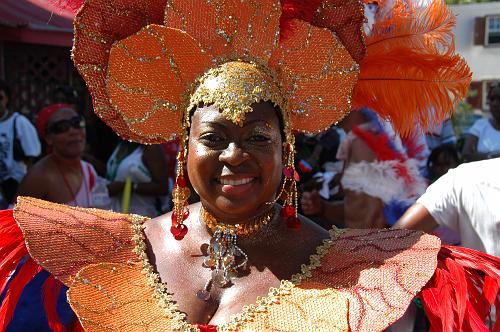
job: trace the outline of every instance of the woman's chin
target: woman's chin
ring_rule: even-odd
[[[239,199],[229,199],[225,197],[219,197],[216,201],[215,206],[210,208],[216,210],[212,212],[218,215],[227,217],[229,219],[233,219],[240,218],[245,219],[255,217],[263,208],[263,206],[267,203],[254,201],[247,197]]]

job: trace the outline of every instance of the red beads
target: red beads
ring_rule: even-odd
[[[189,217],[189,210],[185,209],[187,210],[184,210],[182,216],[182,220],[179,220],[178,216],[176,212],[172,212],[171,215],[172,225],[176,225],[183,222],[185,220]]]
[[[293,180],[298,181],[300,180],[300,176],[299,175],[293,167],[289,166],[283,169],[283,173],[286,178],[289,179],[295,179]]]
[[[291,217],[287,219],[286,223],[288,228],[295,229],[300,229],[301,227],[301,222],[298,217]]]
[[[296,211],[295,207],[291,204],[288,204],[282,208],[281,214],[283,218],[286,222],[288,228],[294,229],[298,229],[302,226],[301,225],[300,219],[296,216]]]
[[[187,234],[188,230],[187,226],[183,224],[183,221],[187,219],[189,216],[189,210],[185,209],[187,210],[184,210],[182,216],[182,220],[178,220],[180,219],[177,214],[176,212],[172,212],[171,217],[172,225],[170,229],[170,230],[172,234],[176,240],[182,240],[186,234]]]
[[[172,225],[170,229],[170,230],[172,234],[176,240],[182,240],[187,233],[188,232],[188,228],[186,225],[182,224],[177,224],[179,225]]]
[[[292,205],[287,205],[283,207],[282,212],[282,216],[286,219],[295,216],[295,211],[296,213],[295,207]]]
[[[176,180],[176,186],[180,187],[181,188],[185,188],[186,186],[186,181],[184,177],[182,176],[178,176]]]
[[[286,178],[291,179],[294,177],[294,171],[293,167],[286,167],[283,169],[283,173]]]

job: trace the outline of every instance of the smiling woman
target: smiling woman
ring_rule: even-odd
[[[253,110],[246,118],[241,127],[224,118],[217,108],[212,105],[197,109],[191,120],[192,128],[189,135],[189,150],[187,164],[187,168],[190,180],[201,199],[203,206],[218,219],[239,223],[269,210],[272,206],[270,202],[274,201],[281,181],[283,165],[282,152],[283,147],[278,116],[271,103],[258,103],[253,105]]]
[[[452,15],[440,1],[425,9],[404,1],[397,2],[375,27],[370,37],[362,34],[363,6],[358,0],[338,1],[261,0],[257,1],[225,0],[173,0],[165,1],[85,2],[75,20],[74,60],[92,92],[95,111],[122,137],[141,143],[161,143],[177,137],[180,143],[172,212],[154,219],[95,210],[72,208],[26,197],[19,199],[14,212],[3,212],[2,240],[0,273],[8,277],[29,246],[31,257],[9,287],[17,290],[43,266],[69,288],[68,299],[85,331],[383,331],[400,319],[416,294],[422,298],[435,330],[476,330],[487,323],[490,301],[498,295],[499,259],[462,248],[442,247],[438,239],[420,232],[401,230],[324,230],[298,213],[293,131],[318,132],[343,118],[353,106],[368,105],[392,120],[402,132],[420,121],[422,126],[445,114],[464,94],[471,75],[463,59],[453,54]],[[12,295],[0,307],[0,318],[5,318],[16,302]],[[201,201],[189,206],[188,178]],[[55,313],[49,309],[52,325],[59,328]],[[409,30],[431,27],[408,38]],[[7,248],[16,248],[15,254],[6,256]],[[485,282],[484,293],[476,290]]]

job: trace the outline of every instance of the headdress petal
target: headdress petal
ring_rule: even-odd
[[[304,21],[293,19],[294,30],[287,38],[281,41],[278,49],[270,60],[270,67],[276,71],[283,85],[282,89],[287,96],[288,104],[288,109],[291,113],[292,129],[297,131],[314,132],[326,129],[333,123],[339,120],[350,111],[351,92],[357,80],[359,67],[339,40],[329,30],[313,26]]]
[[[76,67],[86,82],[93,100],[94,111],[101,118],[117,133],[124,138],[138,141],[142,141],[141,137],[131,132],[119,113],[111,107],[106,90],[105,80],[109,54],[110,49],[113,43],[137,32],[144,26],[151,23],[163,23],[163,9],[167,0],[158,0],[147,2],[127,0],[110,1],[106,0],[86,1],[75,18],[74,25],[75,36],[72,56]]]
[[[181,118],[188,105],[192,83],[210,67],[210,56],[202,51],[197,42],[190,36],[184,32],[158,25],[148,25],[139,32],[113,45],[110,54],[106,83],[107,90],[111,104],[116,111],[120,113],[126,123],[131,130],[149,143],[166,141],[172,139],[181,127]],[[143,111],[137,113],[138,108]]]
[[[247,1],[235,0],[216,0],[212,1],[200,0],[196,1],[176,0],[167,0],[164,24],[169,27],[175,28],[185,31],[199,41],[203,48],[215,57],[214,62],[220,63],[232,60],[249,58],[254,61],[267,61],[277,45],[279,37],[279,21],[281,14],[280,0],[251,0]]]

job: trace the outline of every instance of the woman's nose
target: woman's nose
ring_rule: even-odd
[[[230,165],[235,166],[242,164],[244,162],[249,159],[249,154],[236,144],[235,143],[232,143],[228,144],[227,148],[223,150],[219,157],[219,160]]]

